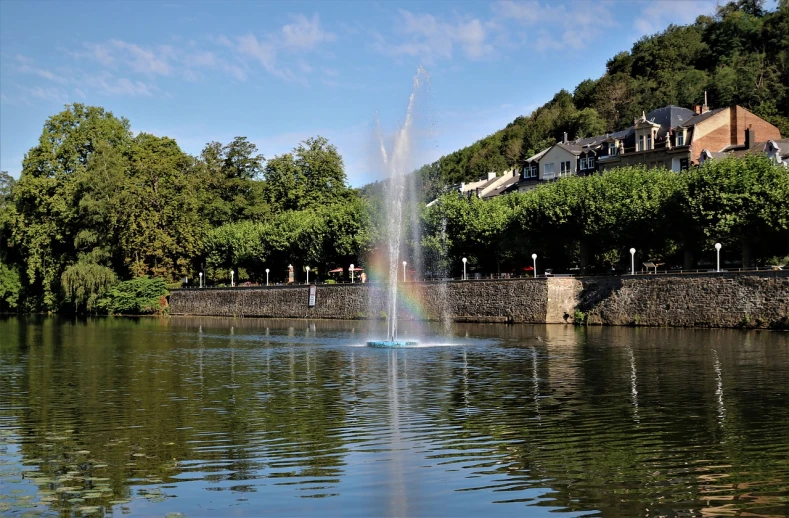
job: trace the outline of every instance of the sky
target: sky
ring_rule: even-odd
[[[606,61],[642,37],[665,29],[668,25],[692,23],[699,14],[714,14],[716,0],[636,1],[492,1],[348,2],[178,1],[72,1],[0,0],[0,168],[18,179],[24,154],[37,143],[45,120],[73,102],[99,106],[130,120],[132,130],[174,138],[184,151],[197,156],[208,141],[230,142],[235,136],[247,136],[267,159],[289,151],[304,139],[318,135],[328,138],[342,154],[350,184],[358,187],[383,176],[375,150],[376,116],[388,141],[403,121],[418,66],[426,68],[431,80],[418,94],[416,141],[410,162],[415,168],[477,141],[543,104],[562,88],[572,91],[581,80],[602,76]]]

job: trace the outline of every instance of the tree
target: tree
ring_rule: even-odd
[[[113,271],[109,268],[93,263],[77,263],[67,267],[61,276],[61,284],[64,290],[67,300],[73,304],[75,313],[86,311],[92,314],[99,298],[103,296],[117,280]]]
[[[14,186],[14,198],[17,214],[14,232],[23,266],[23,284],[29,288],[28,295],[38,309],[51,310],[57,308],[60,276],[66,265],[76,260],[77,252],[74,243],[82,229],[79,208],[80,181],[96,149],[107,146],[125,150],[132,140],[128,121],[100,108],[75,104],[66,106],[65,110],[47,119],[37,145],[25,155],[20,181]]]

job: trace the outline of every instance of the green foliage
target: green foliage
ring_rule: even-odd
[[[789,197],[789,171],[761,156],[750,156],[744,159],[731,158],[706,162],[704,166],[681,175],[666,170],[626,167],[591,176],[566,178],[523,193],[515,193],[485,201],[448,194],[424,211],[422,247],[431,269],[450,267],[457,276],[462,268],[459,258],[467,256],[469,268],[490,272],[523,273],[523,268],[531,265],[531,253],[538,253],[538,269],[553,268],[560,271],[577,266],[584,272],[601,273],[629,269],[629,247],[636,247],[640,260],[664,263],[669,267],[683,267],[686,254],[698,257],[709,252],[716,241],[723,243],[730,261],[740,252],[746,265],[771,265],[774,258],[789,254],[789,209],[785,202]],[[432,258],[444,258],[441,265],[433,266]]]
[[[134,279],[119,283],[112,287],[106,295],[97,301],[97,307],[110,314],[133,314],[137,315],[144,314],[160,313],[166,310],[166,298],[168,294],[167,285],[164,279],[158,278],[139,277]]]
[[[97,300],[106,293],[111,286],[116,283],[116,275],[110,268],[93,263],[77,263],[67,267],[61,275],[61,284],[66,296],[66,300],[72,303],[75,313],[85,311],[89,313],[94,311]]]
[[[16,311],[19,309],[21,292],[22,288],[19,272],[15,266],[6,264],[0,259],[0,313]]]

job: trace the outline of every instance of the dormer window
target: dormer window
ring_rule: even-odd
[[[679,132],[676,137],[676,146],[684,146],[684,130],[683,132]]]
[[[609,144],[608,152],[609,156],[614,156],[617,154],[617,150],[616,143],[614,142],[610,143]]]
[[[646,149],[649,150],[653,149],[652,148],[652,137],[653,136],[649,135],[647,137],[647,145]]]
[[[638,140],[638,151],[644,151],[644,137],[643,135],[639,135]]]
[[[580,161],[580,168],[581,170],[585,170],[587,167],[587,159],[585,158],[581,158]]]
[[[594,167],[594,157],[589,157],[587,160],[587,169],[593,169]]]

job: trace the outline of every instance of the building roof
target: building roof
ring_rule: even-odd
[[[529,162],[539,160],[545,154],[550,150],[550,147],[547,148],[534,155],[526,160],[525,162]]]
[[[684,127],[691,127],[705,120],[722,111],[727,108],[718,108],[716,109],[707,111],[701,114],[695,115],[683,123],[677,125],[679,126]]]
[[[686,108],[671,105],[652,110],[645,115],[647,121],[658,124],[662,127],[671,128],[681,125],[695,116],[694,112]]]
[[[581,154],[584,150],[581,146],[571,143],[558,143],[554,145],[560,148],[577,156]]]
[[[596,144],[601,144],[607,140],[610,136],[607,132],[606,134],[589,137],[575,140],[570,143],[581,146],[592,146]]]
[[[503,194],[520,181],[520,176],[516,175],[512,175],[512,176],[499,185],[495,188],[481,196],[483,200],[485,199]]]

